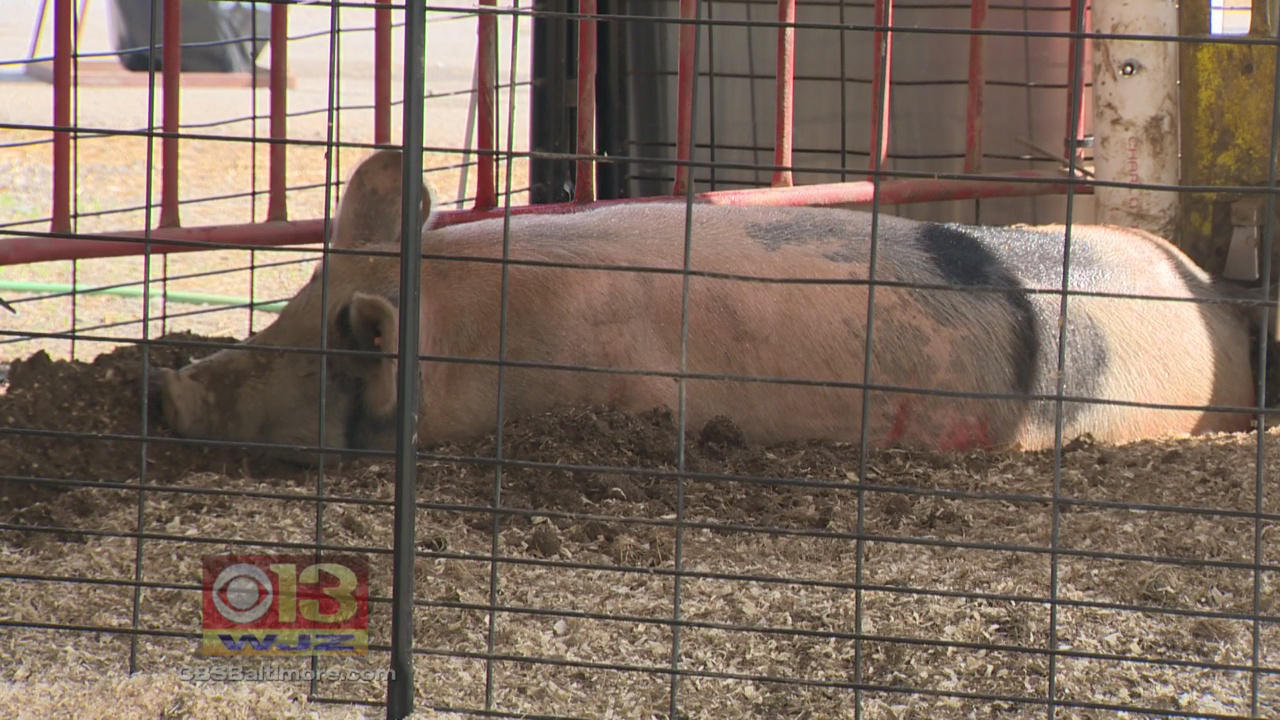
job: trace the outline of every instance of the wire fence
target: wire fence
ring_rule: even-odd
[[[1249,35],[1208,35],[1241,20],[1188,2],[1179,33],[1107,25],[1114,2],[606,2],[428,6],[415,3],[254,3],[288,18],[286,85],[182,88],[182,114],[164,117],[163,76],[105,91],[73,73],[71,121],[0,116],[0,163],[17,179],[0,207],[0,295],[15,312],[0,325],[0,667],[21,706],[114,699],[125,682],[139,701],[217,714],[243,700],[217,681],[247,681],[281,716],[336,710],[504,717],[1269,717],[1280,711],[1273,525],[1270,332],[1280,74],[1274,28],[1258,8]],[[367,598],[367,653],[309,653],[323,623],[268,640],[209,626],[212,609],[295,598],[297,614],[332,612],[349,591],[307,575],[350,569]],[[1180,46],[1173,69],[1184,96],[1165,109],[1180,125],[1130,137],[1125,115],[1110,123],[1107,82],[1162,70],[1142,52]],[[111,61],[120,49],[91,46],[101,18],[55,0],[74,45],[0,66]],[[59,216],[56,141],[69,139],[67,215]],[[142,117],[94,113],[110,92],[138,101]],[[1140,230],[1099,228],[1094,221],[1152,229],[1171,224],[1187,256]],[[1172,182],[1148,158],[1174,147],[1186,161]],[[209,653],[213,644],[276,643],[274,654]],[[1166,193],[1181,198],[1172,219],[1141,216]],[[51,85],[5,79],[16,95],[48,98]],[[274,578],[245,601],[243,582],[269,570]],[[404,155],[380,175],[376,153],[391,147]],[[1217,96],[1205,73],[1216,61],[1227,89]],[[181,209],[181,223],[161,224],[161,206]],[[414,191],[424,176],[436,193],[422,204]],[[1266,103],[1244,102],[1244,88],[1266,89]],[[1238,276],[1251,250],[1255,277]]]

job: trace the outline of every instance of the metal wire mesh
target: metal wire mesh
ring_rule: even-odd
[[[73,191],[65,229],[52,206],[31,202],[0,214],[0,238],[141,243],[146,261],[64,260],[74,290],[2,295],[20,314],[0,331],[7,387],[0,404],[0,543],[0,617],[7,682],[57,685],[59,671],[218,680],[233,671],[304,692],[312,703],[378,707],[388,700],[386,667],[397,670],[390,708],[496,717],[1104,717],[1242,717],[1277,713],[1274,582],[1280,564],[1268,538],[1280,512],[1271,495],[1267,389],[1275,167],[1268,162],[1265,181],[1123,182],[1092,177],[1086,113],[1091,86],[1085,3],[980,3],[995,21],[969,28],[973,3],[819,3],[798,5],[798,44],[838,43],[836,68],[798,63],[794,156],[784,166],[772,161],[779,129],[769,116],[776,2],[602,3],[592,17],[614,42],[655,40],[621,59],[630,76],[596,78],[628,118],[590,154],[526,142],[526,117],[567,109],[531,107],[527,53],[540,36],[533,22],[583,22],[583,9],[550,4],[466,7],[366,3],[259,3],[315,15],[288,39],[299,76],[285,115],[260,109],[262,91],[244,90],[247,112],[210,90],[198,116],[186,111],[175,132],[160,129],[160,77],[144,90],[146,122],[0,120],[0,161],[36,174],[50,134],[71,133],[86,196],[95,193],[93,143],[142,141],[141,200],[119,188],[92,204]],[[330,272],[337,260],[389,261],[398,249],[332,247],[332,223],[357,158],[387,145],[405,148],[404,188],[421,174],[471,208],[437,216],[441,233],[486,215],[502,233],[490,258],[410,250],[424,266],[497,267],[497,323],[494,355],[443,354],[413,340],[419,312],[447,289],[418,285],[411,262],[400,269],[400,326],[398,448],[354,451],[325,441],[338,362],[385,360],[384,352],[340,349],[322,322],[318,342],[282,342],[269,353],[316,369],[295,379],[315,396],[317,422],[290,441],[182,439],[156,422],[154,375],[215,351],[261,355],[233,341],[277,320],[261,310],[315,273],[321,309],[345,303],[350,280]],[[1256,402],[1196,404],[1096,396],[1075,391],[1069,322],[1054,328],[1052,392],[990,392],[889,382],[872,372],[894,292],[920,297],[1045,298],[1065,319],[1074,303],[1095,300],[1246,310],[1262,317],[1252,342]],[[1077,233],[1093,209],[1092,190],[1111,187],[1262,197],[1259,288],[1210,297],[1071,289]],[[370,560],[369,655],[254,660],[199,657],[200,556],[218,553],[365,554]],[[726,200],[716,191],[764,184],[783,169],[800,183],[869,182],[868,275],[836,278],[699,268],[695,208]],[[695,284],[714,282],[771,291],[822,288],[866,294],[857,373],[818,377],[799,368],[743,373],[691,366]],[[611,363],[525,357],[509,345],[522,276],[556,271],[676,282],[678,361],[670,368],[622,356]],[[626,263],[524,257],[513,244],[540,184],[587,160],[619,174],[623,198],[657,188],[685,206],[676,262]],[[891,215],[974,222],[1065,223],[1060,257],[1046,286],[899,280],[883,233]],[[1053,440],[1045,451],[886,449],[870,428],[879,403],[969,398],[1047,402],[1053,409]],[[686,398],[708,382],[856,394],[857,436],[757,446],[722,425],[691,421]],[[976,37],[1025,45],[1026,64],[983,83],[1015,94],[1027,138],[985,136],[975,168],[959,62],[910,65],[906,52]],[[419,406],[411,357],[434,366],[492,371],[495,421],[481,438],[450,438],[413,448]],[[1113,446],[1065,434],[1068,406],[1118,410],[1249,412],[1259,427],[1250,433]],[[624,384],[661,381],[677,388],[670,408],[562,407],[521,417],[503,401],[526,381],[566,374]],[[171,207],[244,236],[274,231],[262,200],[278,192],[312,246],[247,250],[241,239],[158,227],[161,141],[182,141],[184,191]],[[344,45],[372,33],[379,10],[406,48],[401,78],[409,91],[381,105],[348,91],[370,73]],[[491,17],[494,78],[454,75],[457,26]],[[938,179],[968,184],[960,193],[917,204],[885,200],[895,182]],[[188,180],[247,145],[250,160],[236,187],[213,188]],[[169,291],[237,286],[246,296],[225,308],[189,309]],[[141,303],[92,306],[93,290],[142,286]],[[825,94],[836,98],[836,137],[802,109]],[[988,197],[974,190],[992,172],[1035,197]],[[491,102],[492,135],[472,144],[476,112],[449,102]],[[372,109],[405,111],[392,136],[372,140]],[[285,148],[298,175],[271,181],[267,146]],[[932,117],[943,141],[917,148],[907,125]],[[1225,47],[1276,49],[1275,33],[1217,39]],[[308,454],[319,462],[300,468],[260,458],[268,449]],[[211,263],[183,264],[206,253],[152,254],[157,245],[222,251]],[[1055,54],[1056,82],[1037,79],[1034,53]],[[1280,94],[1270,93],[1269,157],[1276,155]],[[406,199],[403,242],[420,241],[413,197]],[[1056,133],[1048,143],[1034,132],[1032,106],[1042,107]],[[304,123],[275,138],[259,131],[272,117]],[[24,279],[36,265],[2,266],[0,280]],[[1134,32],[1125,39],[1190,44],[1191,39]],[[122,342],[128,348],[91,364],[76,362]],[[109,58],[117,51],[75,51],[76,62]],[[426,408],[449,393],[425,381]],[[1009,98],[984,113],[1017,115]],[[34,53],[6,67],[52,62]],[[687,157],[674,129],[687,119]],[[413,60],[424,29],[426,64]],[[874,125],[889,108],[889,137]],[[211,165],[194,147],[213,142]],[[1165,328],[1172,347],[1186,328]],[[262,389],[286,403],[287,387]]]

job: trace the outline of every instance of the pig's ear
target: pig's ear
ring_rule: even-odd
[[[347,304],[339,309],[335,330],[342,346],[351,349],[395,354],[398,350],[398,311],[386,298],[378,295],[356,292]],[[364,381],[364,401],[367,411],[376,416],[384,416],[392,412],[396,405],[396,359],[392,357],[355,358],[354,367]]]
[[[332,246],[339,248],[355,248],[398,241],[400,233],[402,170],[402,152],[383,149],[375,153],[361,163],[352,174],[343,192],[334,221]],[[421,217],[425,223],[434,208],[433,195],[420,179],[417,184],[421,202]]]

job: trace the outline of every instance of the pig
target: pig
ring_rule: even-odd
[[[988,227],[934,224],[831,207],[743,207],[652,201],[600,207],[570,214],[511,216],[509,226],[504,356],[499,359],[505,219],[490,219],[422,231],[419,445],[469,439],[496,430],[501,358],[503,417],[537,414],[564,405],[605,405],[638,412],[663,405],[677,410],[682,373],[687,426],[694,430],[713,417],[727,415],[754,444],[813,439],[859,442],[867,387],[867,440],[874,447],[1041,449],[1055,442],[1056,389],[1064,233],[1061,227]],[[394,443],[401,156],[382,150],[359,165],[345,188],[333,226],[332,252],[273,323],[246,341],[179,369],[156,372],[159,413],[177,435],[344,450],[388,449]],[[1246,430],[1254,401],[1245,317],[1229,303],[1194,302],[1222,298],[1212,279],[1171,244],[1145,232],[1109,226],[1073,226],[1069,289],[1095,294],[1068,297],[1062,437],[1121,443],[1160,435]],[[876,228],[875,287],[870,286],[873,221]],[[1163,299],[1115,298],[1107,293],[1134,293]],[[871,335],[870,372],[864,378],[867,336]],[[421,187],[424,212],[433,209],[429,194]],[[1123,403],[1188,406],[1152,409]],[[689,253],[684,275],[687,213]]]

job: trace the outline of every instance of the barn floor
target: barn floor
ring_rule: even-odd
[[[858,681],[865,718],[1044,717],[1050,677],[1049,632],[1056,622],[1055,693],[1068,705],[1058,717],[1134,717],[1093,704],[1166,710],[1191,715],[1248,715],[1256,640],[1258,713],[1280,717],[1280,641],[1275,624],[1234,617],[1254,613],[1254,563],[1278,564],[1271,523],[1254,524],[1256,435],[1240,434],[1104,447],[1076,440],[1063,455],[1061,496],[1076,501],[1062,507],[1056,569],[1057,613],[1050,613],[1053,454],[878,452],[867,458],[866,484],[858,485],[859,453],[845,444],[819,443],[742,447],[729,424],[692,429],[685,451],[689,470],[738,478],[685,481],[681,578],[680,705],[686,717],[853,717]],[[137,481],[143,450],[136,442],[92,437],[94,433],[137,434],[140,411],[138,350],[125,347],[89,363],[50,360],[41,353],[13,363],[0,405],[3,426],[88,433],[69,438],[0,433],[0,476],[69,479],[60,488],[0,480],[0,565],[6,573],[59,579],[0,580],[0,620],[80,629],[6,627],[0,638],[0,716],[13,717],[110,697],[116,717],[380,717],[381,709],[305,702],[307,683],[207,685],[182,681],[175,673],[240,663],[197,657],[200,555],[228,551],[273,552],[229,540],[310,542],[320,520],[325,544],[363,548],[391,547],[392,469],[386,459],[302,469],[166,441],[162,431],[147,447],[141,514]],[[494,708],[504,712],[599,717],[666,717],[669,701],[674,585],[677,497],[675,424],[664,410],[634,416],[601,409],[569,408],[546,416],[514,420],[505,428],[504,456],[527,461],[616,468],[570,470],[537,464],[504,468],[497,548],[498,605],[492,669]],[[484,705],[493,514],[493,465],[450,458],[494,456],[493,438],[471,444],[432,448],[419,467],[418,545],[416,634],[419,705],[473,709]],[[386,643],[389,630],[387,556],[371,556],[371,643]],[[385,698],[381,681],[321,682],[317,696],[358,702]],[[144,674],[126,679],[130,637],[103,630],[131,626],[135,558],[140,551],[143,581],[138,612],[137,668]],[[1263,571],[1256,586],[1259,615],[1275,617],[1276,574]],[[386,654],[372,651],[366,658],[320,661],[321,668],[385,668]],[[1266,478],[1275,477],[1280,437],[1264,435]],[[182,365],[189,353],[173,348],[152,351],[155,365]],[[859,607],[857,534],[860,486],[865,542]],[[1263,513],[1280,514],[1274,492],[1261,502]]]

